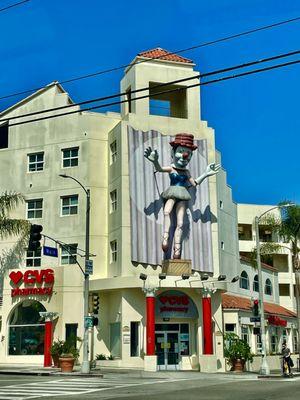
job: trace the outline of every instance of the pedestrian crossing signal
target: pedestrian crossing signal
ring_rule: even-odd
[[[93,314],[94,314],[98,315],[99,307],[99,295],[95,294],[92,295],[93,310]]]

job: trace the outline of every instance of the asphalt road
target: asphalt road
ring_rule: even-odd
[[[161,373],[154,377],[142,377],[123,374],[109,373],[102,378],[68,377],[13,376],[4,375],[0,376],[0,400],[54,399],[67,400],[119,399],[126,400],[135,400],[139,399],[148,400],[155,398],[159,400],[230,400],[274,400],[286,398],[290,400],[299,400],[300,388],[300,377],[292,379],[276,380],[257,380],[255,375],[240,376],[203,374],[198,373],[169,375]]]

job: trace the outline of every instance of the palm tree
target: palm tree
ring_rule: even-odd
[[[30,223],[26,220],[9,218],[10,213],[18,207],[24,201],[24,197],[22,194],[15,192],[4,192],[0,197],[0,239],[3,240],[12,236],[19,237],[16,242],[11,248],[2,250],[0,257],[0,281],[2,282],[3,275],[6,270],[15,267],[19,265],[24,255],[24,250],[27,246],[28,236],[30,227]]]
[[[284,202],[279,203],[280,209],[280,216],[276,216],[275,214],[266,214],[261,221],[261,223],[267,225],[273,233],[277,234],[282,240],[282,243],[268,242],[262,244],[260,251],[263,258],[279,252],[286,247],[291,252],[292,258],[293,271],[295,275],[295,284],[296,306],[297,314],[298,336],[298,352],[300,356],[300,205],[292,205],[288,207],[284,207],[284,204],[291,203],[291,202],[284,201]]]

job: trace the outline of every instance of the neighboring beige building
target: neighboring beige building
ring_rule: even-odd
[[[59,258],[24,252],[24,258],[3,258],[1,266],[4,278],[0,354],[3,363],[42,363],[44,323],[38,312],[45,311],[58,313],[53,325],[54,338],[64,339],[74,335],[83,336],[83,276],[77,264],[84,266],[85,226],[85,192],[73,180],[60,178],[59,174],[67,174],[75,178],[91,191],[91,214],[90,251],[93,255],[94,271],[90,278],[90,295],[100,296],[99,324],[90,330],[90,360],[94,359],[97,354],[112,355],[114,360],[102,361],[100,365],[152,369],[192,369],[209,372],[224,371],[223,340],[222,292],[237,292],[238,283],[231,283],[232,278],[241,273],[238,244],[237,219],[237,206],[232,200],[231,188],[227,184],[226,172],[223,168],[219,174],[208,179],[208,205],[199,219],[199,224],[210,224],[211,240],[207,242],[212,261],[212,270],[205,276],[205,265],[194,265],[192,276],[163,276],[161,263],[154,265],[132,261],[131,240],[133,225],[137,223],[131,219],[130,177],[129,164],[131,155],[128,149],[128,128],[141,132],[151,131],[170,136],[183,132],[192,133],[196,140],[203,140],[207,149],[207,163],[220,162],[222,156],[216,151],[214,133],[201,118],[200,86],[157,95],[157,84],[189,78],[190,80],[162,87],[167,91],[199,83],[198,74],[190,60],[176,55],[169,55],[161,48],[139,54],[127,69],[121,82],[121,91],[125,94],[120,113],[106,113],[80,112],[27,124],[13,125],[40,116],[24,117],[20,115],[50,108],[71,105],[70,112],[77,108],[63,88],[55,82],[1,113],[0,120],[17,116],[18,118],[0,126],[0,168],[2,172],[0,192],[18,190],[26,196],[26,203],[11,216],[28,219],[33,223],[43,225],[43,233],[68,245],[68,253],[63,247],[59,248]],[[155,356],[149,351],[149,341],[152,337],[149,327],[149,313],[154,317],[155,339]],[[0,250],[8,251],[16,244],[14,240],[0,242]],[[56,247],[50,239],[45,239],[44,245]],[[244,220],[239,212],[241,223],[249,224],[250,218]],[[147,93],[151,97],[133,101]],[[284,262],[279,256],[276,266]],[[157,303],[154,310],[152,301],[155,297]],[[141,186],[143,183],[143,170],[141,170]],[[150,89],[134,93],[145,87]]]

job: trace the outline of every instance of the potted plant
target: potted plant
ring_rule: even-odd
[[[227,360],[228,364],[232,366],[232,370],[236,372],[244,372],[245,363],[248,361],[253,362],[253,354],[251,353],[251,349],[247,342],[239,338],[236,334],[232,333],[224,334],[224,355]]]
[[[59,339],[55,341],[53,341],[50,351],[52,358],[54,367],[59,367],[59,358],[62,353],[62,352],[64,341]]]
[[[62,348],[62,352],[59,358],[60,368],[61,368],[61,372],[72,372],[73,370],[74,364],[76,360],[79,356],[79,352],[71,341],[65,341],[63,344]]]

